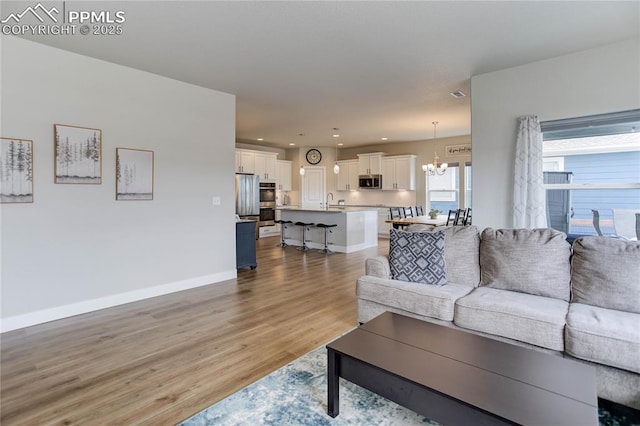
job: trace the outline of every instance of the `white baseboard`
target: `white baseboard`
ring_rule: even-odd
[[[1,333],[69,317],[154,297],[199,287],[235,278],[237,277],[237,270],[233,270],[184,280],[104,297],[32,312],[25,314],[0,319],[0,329]]]

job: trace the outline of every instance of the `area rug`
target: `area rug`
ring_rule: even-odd
[[[188,419],[180,424],[185,426],[236,425],[311,425],[315,426],[330,425],[438,425],[438,424],[367,390],[340,378],[340,413],[335,419],[327,416],[326,349],[322,346],[274,372]],[[615,426],[626,426],[636,424],[635,421],[600,408],[599,413],[600,425]]]

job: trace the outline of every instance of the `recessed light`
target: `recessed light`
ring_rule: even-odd
[[[381,140],[386,141],[389,139],[386,137],[382,137]]]
[[[339,146],[343,146],[345,144],[341,143],[336,144]]]
[[[295,143],[289,143],[289,146],[295,146]]]
[[[337,138],[341,136],[338,134],[335,134],[331,135],[335,138]]]
[[[257,141],[262,141],[265,139],[261,138],[257,138]]]
[[[466,96],[467,95],[463,92],[459,90],[452,92],[450,92],[450,95],[456,98],[462,98]]]

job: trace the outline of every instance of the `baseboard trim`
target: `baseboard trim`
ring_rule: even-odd
[[[233,270],[169,283],[104,297],[32,312],[25,314],[0,319],[0,333],[6,332],[44,323],[86,313],[168,294],[199,287],[235,278],[237,277],[237,270]]]

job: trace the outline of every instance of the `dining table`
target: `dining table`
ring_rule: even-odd
[[[446,225],[447,220],[446,216],[439,216],[435,219],[430,218],[428,215],[423,215],[421,216],[409,217],[393,219],[388,219],[384,222],[391,224],[396,229],[410,225],[419,224],[423,225],[427,225],[433,227]]]

